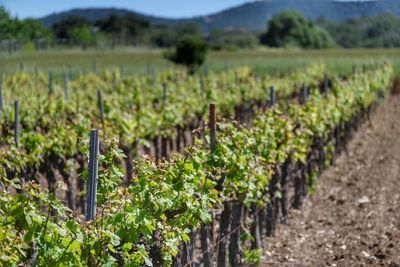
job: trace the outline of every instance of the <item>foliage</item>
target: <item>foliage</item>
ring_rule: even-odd
[[[63,20],[53,25],[52,29],[57,39],[67,43],[77,44],[85,48],[96,45],[100,37],[98,32],[96,32],[95,28],[90,24],[88,20],[80,17],[68,17]]]
[[[325,48],[333,46],[333,42],[328,33],[313,22],[306,19],[304,16],[297,12],[287,11],[289,12],[283,12],[273,17],[268,23],[268,28],[266,33],[262,37],[262,42],[267,45],[274,47],[290,47],[313,48]]]
[[[16,40],[25,41],[35,41],[38,39],[50,39],[51,35],[50,33],[43,25],[40,21],[28,18],[29,19],[21,20],[12,17],[4,7],[0,6],[0,40],[12,39]]]
[[[363,47],[371,48],[374,47],[386,47],[384,48],[400,47],[400,20],[397,16],[390,14],[387,14],[374,17],[365,17],[357,18],[341,22],[332,22],[321,19],[316,22],[327,30],[339,45],[346,48]]]
[[[215,50],[228,50],[249,49],[254,48],[258,46],[258,39],[256,34],[247,31],[237,30],[216,30],[210,33],[208,42],[210,47]]]
[[[189,35],[194,36],[201,36],[200,30],[196,24],[182,23],[183,24],[178,24],[174,26],[170,26],[159,24],[161,25],[154,25],[150,30],[149,35],[149,39],[150,45],[154,46],[167,48],[176,46],[179,40],[185,36]]]
[[[139,38],[149,27],[149,23],[143,19],[133,15],[129,14],[124,16],[120,16],[112,15],[107,19],[96,21],[95,25],[99,27],[100,30],[110,36],[113,46],[120,44],[124,45],[129,44],[138,44]]]
[[[84,18],[80,17],[74,17],[70,16],[57,23],[52,26],[52,29],[57,39],[69,39],[73,37],[71,35],[70,37],[71,30],[75,29],[76,28],[89,27],[90,25],[89,21]]]
[[[183,242],[188,242],[190,231],[210,222],[213,213],[224,201],[235,200],[248,208],[255,204],[261,207],[269,203],[268,185],[278,166],[284,162],[289,155],[296,161],[304,162],[314,138],[328,136],[336,126],[348,121],[362,110],[369,107],[387,92],[393,70],[389,64],[374,66],[346,79],[332,77],[331,93],[325,96],[318,91],[325,70],[322,65],[313,66],[308,70],[301,70],[284,78],[265,79],[263,83],[272,82],[279,85],[279,95],[291,95],[298,87],[299,82],[306,80],[311,92],[309,100],[303,106],[296,101],[285,102],[265,111],[259,110],[251,129],[241,127],[233,122],[219,122],[216,151],[212,154],[201,141],[186,149],[185,155],[173,154],[170,160],[157,163],[150,159],[143,158],[136,162],[133,179],[128,187],[121,186],[123,174],[119,163],[122,157],[121,146],[143,127],[133,130],[125,127],[144,121],[156,123],[154,130],[160,128],[166,130],[181,121],[174,120],[173,109],[157,109],[152,117],[145,117],[150,108],[146,109],[132,120],[123,110],[136,110],[135,105],[151,102],[146,90],[134,90],[143,87],[139,78],[129,81],[125,81],[110,89],[107,103],[115,103],[115,111],[110,104],[105,106],[108,120],[104,128],[111,141],[102,142],[102,152],[100,158],[97,218],[90,222],[83,222],[77,218],[54,197],[55,192],[49,193],[33,182],[18,183],[20,177],[29,177],[28,170],[44,163],[49,163],[49,157],[74,158],[78,153],[75,148],[85,154],[88,150],[87,143],[78,143],[77,138],[87,139],[85,133],[96,116],[90,106],[68,105],[55,93],[49,97],[38,93],[38,89],[45,87],[41,80],[37,81],[37,88],[31,86],[32,78],[23,72],[9,78],[6,82],[8,90],[37,96],[41,105],[32,105],[33,97],[27,99],[32,108],[28,110],[21,110],[21,122],[24,130],[19,148],[12,144],[12,113],[7,107],[1,115],[3,140],[0,159],[1,183],[0,200],[0,264],[8,266],[29,263],[36,266],[107,266],[117,265],[132,266],[151,266],[156,255],[152,254],[155,247],[159,249],[162,265],[171,266]],[[206,92],[211,95],[221,93],[221,113],[238,103],[246,103],[264,96],[249,69],[224,73],[205,81],[212,90]],[[186,98],[181,90],[171,97],[184,97],[173,104],[178,111],[185,107],[182,103],[192,99],[199,107],[204,96],[195,77],[187,76],[187,80],[197,92]],[[81,82],[90,82],[95,84],[96,89],[111,78],[107,72],[102,78],[91,74],[76,83],[77,88],[82,88]],[[259,251],[245,251],[244,256],[247,264],[256,264],[259,260]],[[88,88],[77,95],[74,102],[85,101],[84,94],[92,89]],[[172,79],[180,77],[167,72],[158,77]],[[221,90],[217,80],[231,85]],[[56,190],[67,190],[66,186],[60,181]],[[10,194],[5,188],[23,191],[17,194]],[[223,179],[223,187],[216,187]],[[152,82],[146,77],[144,84]],[[134,91],[132,95],[124,94]],[[119,111],[117,103],[122,106]]]
[[[193,35],[188,35],[179,40],[177,44],[174,52],[165,55],[167,59],[168,59],[177,64],[183,65],[188,68],[190,73],[194,73],[205,61],[208,49],[207,45],[203,39],[197,36]]]

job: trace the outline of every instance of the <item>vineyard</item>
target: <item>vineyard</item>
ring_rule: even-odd
[[[0,266],[9,266],[122,266],[250,266],[259,264],[266,237],[273,235],[279,222],[285,222],[290,208],[300,209],[306,195],[315,193],[317,181],[323,170],[334,163],[354,134],[389,91],[393,71],[390,63],[374,63],[344,75],[329,74],[324,64],[312,64],[283,74],[259,75],[250,67],[231,69],[218,73],[208,71],[191,77],[182,69],[171,69],[157,73],[150,68],[145,75],[125,75],[121,68],[76,75],[70,73],[59,75],[40,71],[32,72],[21,71],[3,76],[0,83],[0,217]]]

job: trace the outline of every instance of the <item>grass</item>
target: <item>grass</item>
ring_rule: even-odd
[[[389,60],[394,64],[396,72],[400,72],[400,49],[350,49],[314,50],[287,50],[258,48],[260,49],[232,52],[210,52],[206,65],[209,70],[214,70],[219,71],[224,69],[226,65],[233,67],[248,65],[253,66],[259,73],[268,72],[285,72],[291,69],[298,68],[313,62],[323,62],[328,66],[328,70],[341,73],[350,71],[353,65],[359,65],[368,64],[384,60]],[[78,49],[62,50],[54,50],[42,52],[7,54],[0,54],[0,73],[11,73],[22,68],[29,71],[34,71],[35,67],[41,70],[57,73],[62,73],[69,70],[76,72],[84,72],[91,71],[95,62],[96,70],[99,71],[105,68],[118,68],[123,64],[125,73],[146,73],[149,64],[156,70],[159,70],[171,67],[173,65],[162,58],[162,50],[156,50],[132,48],[112,50],[82,50]]]

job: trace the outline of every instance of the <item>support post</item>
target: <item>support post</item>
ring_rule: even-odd
[[[216,113],[215,104],[210,104],[210,116],[209,120],[210,134],[210,148],[212,154],[215,151],[216,147]]]
[[[300,100],[301,104],[305,104],[307,102],[308,94],[308,89],[306,85],[305,84],[304,82],[301,89],[301,93]]]
[[[19,102],[17,99],[14,104],[14,138],[16,146],[20,145],[19,144],[19,130],[20,132],[19,126],[20,122],[19,124]]]
[[[101,91],[99,91],[97,92],[98,100],[98,107],[100,112],[100,116],[101,122],[104,128],[104,105],[102,97]]]
[[[64,74],[64,100],[67,101],[68,101],[68,87],[69,79],[68,74]]]
[[[50,96],[53,92],[53,76],[51,72],[49,72],[48,79],[48,93]]]
[[[87,208],[86,217],[87,221],[93,220],[96,215],[97,186],[98,172],[98,166],[99,144],[99,130],[91,130],[90,137],[90,143],[89,166],[89,172],[87,194]]]
[[[269,105],[271,107],[273,107],[275,105],[276,99],[276,94],[275,90],[273,86],[271,86],[270,89]]]

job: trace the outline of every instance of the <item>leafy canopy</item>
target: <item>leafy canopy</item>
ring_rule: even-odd
[[[200,37],[195,35],[188,35],[180,39],[177,44],[174,52],[170,52],[163,55],[168,59],[177,64],[183,65],[188,67],[190,73],[194,73],[205,61],[208,49],[206,42]]]
[[[298,12],[288,11],[279,14],[273,17],[268,24],[268,30],[262,37],[262,42],[267,45],[273,47],[290,47],[313,48],[325,48],[333,46],[334,42],[328,33],[313,22],[308,20]]]

